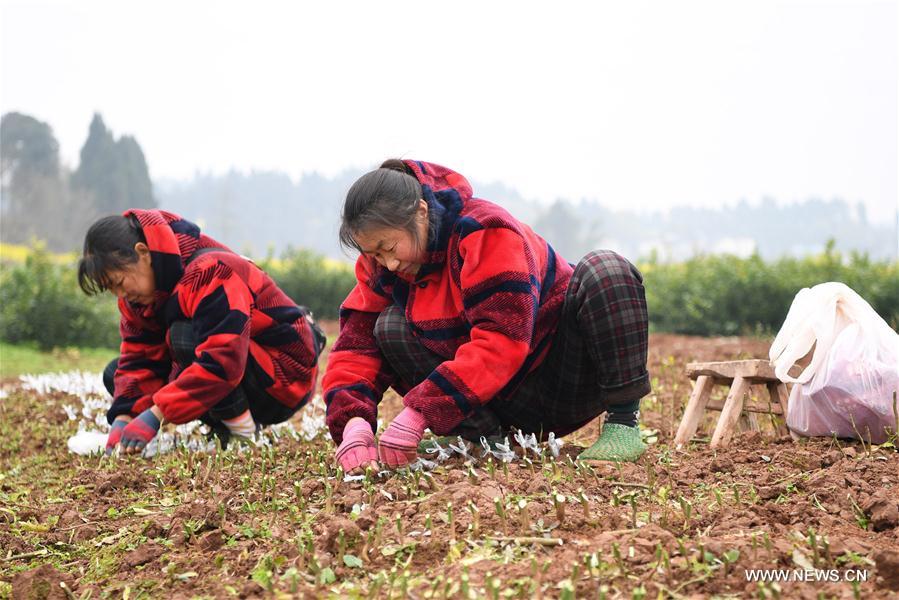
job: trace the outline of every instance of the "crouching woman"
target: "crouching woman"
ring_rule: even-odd
[[[341,242],[361,253],[356,264],[357,284],[341,307],[340,333],[330,355],[323,383],[329,429],[338,446],[337,459],[347,472],[380,464],[399,467],[413,460],[425,429],[474,440],[519,428],[527,432],[564,435],[582,427],[603,413],[607,415],[600,438],[581,458],[633,461],[645,451],[637,425],[640,399],[651,391],[647,370],[648,318],[641,274],[630,262],[612,251],[593,251],[571,266],[547,242],[499,206],[474,197],[466,178],[442,166],[411,160],[391,160],[359,179],[348,192],[342,217]],[[403,394],[404,407],[375,443],[377,404],[389,385]]]
[[[88,229],[78,269],[79,285],[90,296],[107,290],[119,298],[121,348],[120,357],[109,364],[102,378],[114,401],[106,414],[111,427],[107,443],[108,454],[118,445],[126,452],[140,452],[157,433],[163,421],[179,424],[199,419],[211,427],[226,445],[230,437],[250,438],[261,427],[287,420],[311,398],[317,375],[317,361],[324,339],[305,309],[296,305],[259,267],[202,233],[196,225],[168,212],[153,210],[129,210],[121,216],[102,217]]]

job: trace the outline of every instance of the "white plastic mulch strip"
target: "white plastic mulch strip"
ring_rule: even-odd
[[[81,371],[73,371],[36,375],[28,374],[20,376],[21,388],[42,395],[53,393],[62,393],[70,396],[71,401],[63,404],[63,409],[70,421],[78,421],[78,432],[67,441],[71,452],[84,455],[104,451],[109,426],[106,420],[106,412],[112,402],[99,374]],[[286,436],[297,440],[310,441],[325,432],[325,405],[320,395],[316,395],[308,404],[299,411],[299,418],[264,429],[255,444],[269,446]],[[174,427],[166,426],[144,451],[145,456],[170,452],[179,447],[194,451],[208,451],[215,448],[215,443],[206,439],[204,426],[197,421]],[[1,397],[7,396],[4,389]]]

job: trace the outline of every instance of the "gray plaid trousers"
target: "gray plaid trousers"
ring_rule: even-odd
[[[513,428],[546,436],[550,431],[564,435],[584,426],[603,412],[633,412],[639,409],[639,400],[651,391],[647,368],[648,340],[648,315],[641,273],[628,261],[613,251],[602,250],[589,253],[576,266],[567,290],[558,326],[544,361],[513,390],[505,390],[466,418],[452,434],[476,441],[481,435],[495,435]],[[376,323],[374,333],[382,353],[405,386],[411,388],[425,379],[445,359],[423,346],[409,328],[402,310],[394,305],[382,312]]]

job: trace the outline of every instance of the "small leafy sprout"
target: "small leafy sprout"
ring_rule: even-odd
[[[325,501],[326,503],[324,509],[327,515],[333,512],[333,489],[330,483],[327,479],[325,482]]]
[[[629,503],[631,508],[631,528],[637,528],[637,508],[636,493],[630,495],[629,499]]]
[[[686,530],[689,526],[689,524],[692,512],[692,506],[690,502],[685,498],[683,496],[679,496],[679,503],[683,513],[684,517],[683,529]]]
[[[501,583],[498,577],[494,577],[489,571],[486,575],[486,579],[490,593],[490,598],[493,600],[499,600],[499,595]]]
[[[452,502],[447,502],[447,520],[450,530],[450,538],[451,542],[455,542],[455,527],[453,513],[453,506]]]
[[[504,533],[508,535],[508,530],[507,517],[503,503],[502,499],[499,497],[495,497],[494,500],[495,509],[496,513],[499,517],[502,523]]]
[[[625,562],[621,553],[619,545],[617,542],[612,542],[612,550],[613,556],[619,568],[620,572],[624,575],[626,575],[628,571],[627,566]]]
[[[430,514],[429,513],[425,515],[425,521],[424,525],[425,531],[425,535],[429,535],[432,532],[433,528],[432,519]]]
[[[580,575],[580,563],[577,561],[572,561],[572,571],[570,579],[573,584],[576,583]]]
[[[398,536],[401,538],[403,537],[403,530],[402,515],[398,513],[395,518],[395,524]]]
[[[479,521],[479,510],[476,505],[473,501],[469,501],[468,505],[468,509],[471,514],[472,520],[471,527],[474,535],[479,535],[480,530]]]
[[[338,537],[337,560],[338,563],[342,562],[345,553],[346,547],[345,531],[341,528],[338,533]]]

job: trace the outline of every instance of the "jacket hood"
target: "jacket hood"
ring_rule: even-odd
[[[201,247],[218,246],[215,242],[202,235],[199,226],[175,214],[159,210],[128,209],[122,216],[134,216],[141,225],[150,253],[156,288],[156,302],[170,295],[184,273],[185,265],[196,250]]]
[[[428,241],[426,263],[421,266],[417,275],[418,278],[439,270],[446,260],[446,250],[453,228],[465,203],[472,198],[472,187],[466,178],[457,172],[437,164],[414,160],[402,161],[412,170],[414,175],[421,185],[423,198],[428,203],[429,218],[436,235],[430,236]]]

